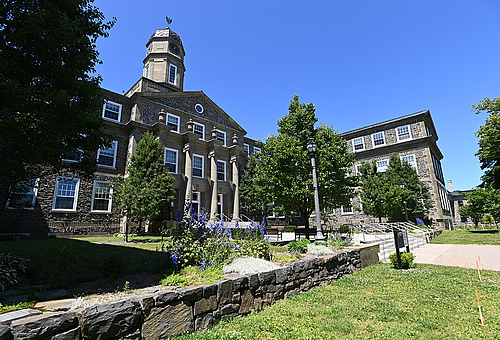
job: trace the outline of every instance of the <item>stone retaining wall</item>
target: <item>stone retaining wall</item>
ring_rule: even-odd
[[[299,294],[315,287],[326,285],[358,270],[365,266],[362,262],[366,256],[361,256],[362,252],[375,253],[379,250],[369,251],[379,245],[369,245],[349,250],[336,255],[311,258],[297,261],[271,271],[245,275],[231,275],[214,284],[170,289],[147,295],[129,295],[121,300],[77,310],[60,312],[47,312],[12,321],[7,325],[0,325],[0,340],[13,339],[55,339],[59,340],[72,339],[164,339],[186,332],[199,331],[217,324],[221,320],[246,314],[253,310],[261,310],[278,300]]]

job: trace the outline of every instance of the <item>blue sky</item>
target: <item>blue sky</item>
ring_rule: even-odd
[[[102,63],[97,70],[103,78],[102,87],[120,93],[129,89],[142,74],[142,61],[146,54],[145,44],[156,29],[166,27],[165,15],[173,18],[171,28],[181,36],[187,54],[184,91],[203,91],[246,129],[248,137],[264,140],[277,129],[276,121],[286,114],[289,102],[294,94],[299,94],[301,102],[314,102],[318,119],[343,132],[429,108],[439,135],[438,144],[444,156],[442,163],[445,177],[453,180],[454,189],[469,189],[479,184],[482,173],[478,160],[474,155],[478,148],[474,134],[488,115],[474,115],[470,107],[485,97],[500,97],[500,45],[497,40],[500,29],[500,1],[445,1],[360,0],[356,1],[190,1],[150,0],[146,2],[97,0],[95,4],[109,18],[116,17],[117,21],[108,38],[97,41]]]

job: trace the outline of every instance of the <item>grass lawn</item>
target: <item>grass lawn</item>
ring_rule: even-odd
[[[437,244],[469,244],[492,245],[496,245],[500,246],[500,234],[495,230],[480,230],[476,231],[460,230],[444,230],[441,235],[433,239],[432,239],[430,243]]]
[[[124,275],[147,272],[154,273],[160,273],[166,266],[165,261],[156,250],[162,247],[161,238],[148,238],[149,242],[145,243],[135,243],[144,242],[144,238],[130,238],[131,242],[126,244],[99,244],[94,242],[121,242],[123,238],[111,237],[80,237],[74,238],[27,239],[14,241],[0,241],[1,252],[11,253],[29,259],[27,272],[23,275],[20,285],[47,285],[51,288],[64,288],[76,283],[98,280],[112,280]]]
[[[381,339],[500,339],[500,286],[486,281],[479,282],[476,271],[462,268],[428,265],[422,265],[410,270],[394,270],[387,264],[378,264],[346,277],[326,287],[319,288],[279,302],[261,312],[253,313],[246,317],[223,322],[218,326],[200,333],[182,336],[175,339]],[[475,291],[479,289],[485,324],[483,328],[480,323]],[[485,271],[485,275],[495,281],[500,282],[500,272]]]

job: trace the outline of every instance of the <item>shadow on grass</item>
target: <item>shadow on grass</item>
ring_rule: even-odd
[[[500,232],[497,230],[469,230],[470,233],[485,234],[495,234]]]
[[[112,244],[97,244],[82,240],[55,238],[33,240],[29,239],[12,241],[0,241],[1,252],[11,253],[29,260],[26,273],[21,276],[21,282],[15,288],[37,287],[38,290],[64,288],[68,290],[77,285],[92,281],[98,281],[98,285],[104,286],[112,284],[121,278],[129,276],[137,276],[134,289],[152,285],[151,277],[166,271],[170,268],[171,261],[168,255],[159,251],[151,250],[152,244],[148,244],[147,249],[141,249],[139,244],[116,245]],[[162,244],[158,241],[158,250],[162,249]],[[141,280],[141,272],[146,279]]]

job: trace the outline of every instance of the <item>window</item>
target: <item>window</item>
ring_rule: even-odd
[[[254,146],[253,150],[254,148],[254,154],[260,153],[261,152],[261,148]]]
[[[177,167],[178,151],[173,149],[167,148],[165,148],[165,164],[168,169],[170,173],[175,174],[177,173]]]
[[[99,149],[98,152],[98,162],[97,160],[98,165],[102,166],[111,167],[115,167],[116,160],[117,142],[118,141],[113,141],[113,142],[110,148],[106,149]]]
[[[353,211],[353,207],[351,206],[341,206],[341,214],[344,215],[351,214],[355,213]]]
[[[364,150],[364,148],[363,137],[360,137],[353,139],[353,145],[354,151],[357,151]]]
[[[387,170],[388,164],[388,160],[381,160],[383,161],[378,161],[376,162],[377,168],[377,172],[385,172]]]
[[[193,155],[193,176],[196,177],[203,177],[204,160],[203,156],[195,155]]]
[[[249,144],[245,143],[244,144],[244,152],[247,152],[245,153],[249,154]]]
[[[63,160],[69,162],[80,162],[81,158],[82,158],[81,151],[79,150],[75,150],[75,151],[63,156]]]
[[[382,132],[379,132],[372,134],[372,137],[374,146],[378,146],[383,145],[385,144],[384,137],[384,133]]]
[[[147,78],[148,78],[149,74],[149,65],[148,63],[145,67],[144,77]]]
[[[362,164],[358,164],[356,165],[355,166],[356,172],[355,174],[359,176],[361,175],[360,169],[362,166]]]
[[[204,139],[205,137],[205,126],[201,124],[197,123],[193,123],[193,132],[198,135],[199,135],[201,139]]]
[[[169,72],[169,83],[175,84],[176,77],[177,71],[177,67],[175,65],[171,64],[170,63]]]
[[[216,138],[217,140],[222,142],[225,147],[226,143],[226,133],[222,131],[217,130],[216,133]]]
[[[36,199],[38,184],[38,179],[34,180],[31,180],[20,183],[13,188],[9,199],[7,203],[7,208],[12,209],[34,209]]]
[[[57,177],[55,190],[53,204],[53,210],[67,211],[76,211],[78,188],[79,190],[79,179],[77,178]]]
[[[92,203],[91,211],[94,212],[107,212],[107,213],[111,212],[111,186],[109,182],[101,181],[94,181],[94,186],[93,190]]]
[[[407,162],[413,167],[416,169],[417,169],[417,165],[416,163],[415,156],[413,155],[408,155],[406,156],[402,156],[401,159],[402,161],[406,161]]]
[[[221,181],[225,181],[226,179],[226,163],[227,162],[218,160],[217,163],[217,180]]]
[[[104,103],[102,117],[107,119],[116,121],[120,121],[121,117],[121,115],[122,105],[120,104],[109,101],[108,101]]]
[[[151,43],[147,48],[147,54],[149,54],[153,51],[152,50],[153,45]]]
[[[195,111],[200,114],[202,114],[204,112],[204,108],[201,104],[197,103],[196,105],[195,103]]]
[[[398,141],[401,141],[406,140],[411,138],[409,127],[409,125],[404,125],[406,126],[397,127],[396,130],[397,137]]]
[[[178,116],[168,113],[167,114],[167,125],[171,127],[172,127],[172,129],[171,131],[179,132],[180,119]]]

